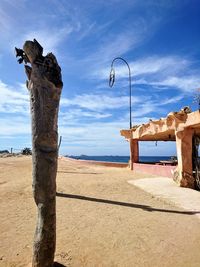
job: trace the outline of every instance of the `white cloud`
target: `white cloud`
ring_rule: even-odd
[[[190,65],[189,61],[181,57],[175,56],[167,56],[163,57],[153,56],[145,59],[141,59],[131,63],[131,66],[133,70],[133,75],[137,76],[139,75],[150,74],[154,74],[160,72],[164,72],[164,75],[179,72],[185,69]]]
[[[200,87],[200,79],[198,75],[184,75],[184,74],[176,76],[168,76],[166,79],[162,77],[159,77],[159,73],[156,78],[142,79],[137,79],[135,80],[135,84],[140,85],[146,85],[153,86],[154,89],[161,90],[167,90],[176,89],[182,92],[183,96],[187,94],[191,94],[193,95],[196,90]]]
[[[59,113],[59,119],[60,125],[71,125],[79,124],[81,120],[83,121],[92,119],[93,120],[98,120],[108,118],[112,116],[112,114],[111,113],[99,112],[94,111],[90,111],[78,108],[74,107],[76,108],[69,108],[65,113],[61,107],[61,111]]]
[[[159,82],[156,82],[152,84],[163,86],[172,87],[178,88],[186,93],[192,93],[200,87],[200,79],[199,75],[197,76],[192,76],[194,75],[188,76],[187,75],[183,77],[175,77],[173,76]]]
[[[61,98],[61,111],[59,115],[60,125],[64,127],[67,125],[76,127],[74,126],[85,124],[89,124],[93,121],[100,121],[107,123],[104,119],[109,118],[115,123],[116,121],[120,122],[122,118],[128,122],[129,120],[129,113],[127,113],[125,118],[124,116],[125,112],[128,110],[129,104],[129,97],[124,96],[122,97],[113,96],[85,94],[71,99]],[[149,116],[149,118],[153,118],[151,114],[156,112],[161,113],[165,115],[171,111],[166,107],[170,104],[176,103],[184,98],[183,94],[163,98],[161,101],[153,96],[141,96],[133,98],[134,99],[132,107],[132,119],[134,124],[141,121],[144,122],[143,117]],[[125,110],[121,110],[120,112],[120,108],[125,108]],[[116,113],[118,114],[116,119]],[[109,109],[109,113],[107,112]]]
[[[85,124],[81,124],[81,126],[71,127],[60,127],[59,132],[63,137],[62,143],[63,147],[67,147],[66,154],[75,153],[77,145],[79,153],[85,153],[86,150],[88,154],[93,154],[99,153],[100,148],[103,154],[107,154],[110,150],[110,154],[114,147],[116,147],[116,151],[120,149],[123,154],[122,150],[126,155],[125,147],[120,144],[125,142],[120,135],[120,129],[125,127],[125,123],[120,122],[100,123]]]
[[[129,31],[126,32],[122,33],[115,37],[116,36],[110,36],[110,39],[108,43],[108,41],[100,47],[99,51],[96,52],[97,57],[101,56],[101,61],[103,57],[105,59],[107,60],[105,61],[113,59],[117,55],[122,55],[129,51],[132,48],[141,40],[141,38],[138,34],[133,37],[131,32]]]
[[[29,96],[28,92],[25,92],[24,88],[25,87],[20,84],[17,85],[17,90],[13,88],[13,87],[6,84],[1,81],[0,82],[0,91],[1,95],[0,102],[0,112],[7,113],[14,113],[18,112],[21,113],[28,114],[29,108]]]
[[[46,55],[48,53],[52,52],[56,54],[58,54],[58,50],[57,49],[60,44],[62,41],[67,39],[69,35],[74,31],[73,27],[69,26],[62,28],[57,28],[53,27],[49,28],[43,28],[39,30],[32,30],[20,37],[19,40],[14,40],[11,45],[11,47],[13,47],[17,44],[21,44],[21,46],[23,45],[26,40],[33,40],[34,38],[42,45],[44,49],[44,53],[42,54]]]
[[[179,95],[165,99],[162,100],[161,105],[166,105],[176,103],[180,101],[184,98],[184,95],[182,94],[180,95]]]
[[[97,154],[117,154],[128,155],[129,147],[128,143],[120,135],[120,130],[129,128],[129,115],[128,111],[124,116],[122,112],[110,122],[100,121],[99,120],[112,116],[111,109],[115,109],[121,107],[127,107],[128,97],[116,97],[114,96],[85,94],[71,99],[64,98],[60,113],[59,134],[63,137],[62,142],[61,153],[66,154],[79,154],[84,153],[92,155]],[[30,117],[25,115],[22,111],[22,114],[17,116],[12,116],[8,114],[3,118],[0,119],[1,131],[0,136],[1,140],[5,138],[6,135],[13,136],[30,135],[31,132]],[[155,110],[159,110],[160,106],[176,100],[168,99],[163,99],[163,103],[158,103],[154,100],[150,98],[144,100],[144,98],[136,98],[137,106],[135,106],[133,114],[133,125],[148,122],[149,118],[148,115]],[[1,106],[8,102],[19,106],[17,107],[29,105],[28,94],[23,85],[19,85],[19,89],[15,90],[7,85],[1,82],[1,86],[3,97],[1,100]],[[87,118],[94,118],[94,121],[88,123]],[[67,112],[65,105],[70,109]],[[14,111],[10,107],[9,112]],[[110,113],[104,112],[109,109]],[[176,99],[180,97],[178,95]]]
[[[141,75],[151,75],[155,74],[160,75],[162,74],[162,76],[178,73],[188,68],[191,64],[188,60],[181,58],[177,56],[167,56],[163,57],[154,56],[146,58],[142,59],[139,59],[134,62],[133,61],[129,62],[130,70],[131,68],[131,73],[133,78],[138,76]],[[128,70],[126,65],[122,62],[120,64],[120,60],[118,60],[119,62],[116,61],[114,66],[117,78],[126,78],[128,74]],[[94,75],[99,77],[99,78],[103,79],[107,78],[109,73],[110,73],[110,68],[102,68],[100,71],[93,73]]]
[[[121,91],[104,91],[105,87],[100,84],[109,77],[110,67],[106,68],[116,56],[124,56],[130,64],[133,78],[133,123],[138,124],[148,121],[151,114],[165,114],[169,112],[168,107],[184,98],[184,95],[199,86],[199,77],[192,72],[192,62],[187,58],[174,55],[164,56],[152,56],[135,60],[131,57],[129,62],[129,55],[139,56],[137,52],[145,51],[145,55],[149,52],[144,41],[153,36],[157,25],[162,30],[162,22],[166,17],[165,10],[166,1],[162,1],[162,7],[154,1],[149,1],[145,4],[138,0],[128,0],[125,4],[122,0],[101,1],[94,3],[89,0],[84,2],[78,1],[73,2],[62,0],[52,0],[49,5],[40,1],[35,2],[24,0],[2,0],[0,6],[0,23],[1,47],[9,48],[15,46],[21,47],[26,39],[36,38],[45,49],[44,53],[53,52],[60,56],[58,62],[63,62],[65,80],[72,78],[76,70],[82,77],[97,78],[98,85],[102,90],[86,90],[84,94],[80,93],[80,87],[77,96],[67,98],[64,91],[61,100],[59,132],[63,135],[64,144],[87,154],[87,146],[92,155],[99,148],[97,153],[117,153],[125,151],[124,141],[119,133],[120,129],[129,127],[128,105],[129,101],[127,86],[128,71],[125,65],[116,62],[116,87],[124,84]],[[0,88],[1,136],[30,134],[29,98],[28,91],[20,85],[10,86],[0,81]],[[178,95],[176,90],[176,95],[160,99],[158,90],[171,90],[177,88],[182,94]],[[84,88],[91,88],[88,80],[82,84]],[[105,10],[103,17],[99,17],[100,11]],[[70,90],[70,84],[76,83],[76,81],[70,81],[68,90]],[[136,50],[140,45],[145,45],[140,49]],[[62,57],[58,54],[62,49]],[[116,16],[110,16],[111,11]],[[81,81],[77,77],[77,84]],[[142,15],[138,13],[141,8]],[[7,60],[6,55],[2,60]],[[8,74],[2,74],[9,78]],[[137,87],[142,90],[137,91]],[[86,92],[95,92],[94,94]]]
[[[150,22],[147,18],[136,16],[134,20],[130,22],[127,18],[123,23],[123,25],[117,25],[118,19],[113,16],[111,21],[110,17],[107,23],[103,24],[106,26],[101,30],[99,26],[95,28],[93,25],[92,29],[94,29],[91,37],[95,36],[94,37],[95,41],[95,45],[88,47],[84,47],[83,51],[85,55],[85,59],[76,58],[79,65],[87,66],[88,71],[85,75],[90,77],[93,76],[99,77],[99,73],[98,72],[102,69],[116,57],[122,56],[133,50],[138,47],[152,34],[158,21],[152,18]],[[100,75],[103,75],[103,78],[108,76],[108,69],[106,69],[105,73],[101,74]],[[111,7],[115,4],[111,3]],[[124,7],[124,6],[121,2],[121,6]]]
[[[129,155],[129,145],[127,141],[120,134],[120,130],[129,128],[129,114],[122,118],[121,117],[117,120],[110,122],[98,122],[87,124],[89,123],[82,123],[81,125],[67,126],[63,126],[59,127],[59,133],[62,137],[61,153],[71,155],[69,154],[78,155],[82,154],[93,155],[125,155]],[[149,117],[143,117],[141,118],[134,119],[134,124],[138,124],[145,123],[149,121]]]
[[[32,32],[28,33],[25,37],[25,41],[27,39],[33,38],[33,37],[39,40],[40,40],[41,44],[45,44],[45,50],[49,52],[54,52],[56,48],[65,38],[66,41],[66,39],[71,32],[72,34],[73,29],[70,25],[69,27],[65,27],[60,29],[56,28],[52,28],[44,29],[40,31]]]
[[[3,39],[11,34],[10,33],[11,29],[13,33],[14,29],[11,27],[15,26],[16,21],[16,17],[18,13],[23,9],[25,0],[13,1],[15,0],[1,0],[0,11],[0,34],[2,35],[2,39]],[[14,11],[16,15],[16,16],[12,16],[10,11]]]
[[[11,136],[21,135],[26,134],[24,135],[30,134],[30,119],[29,112],[30,108],[29,99],[29,94],[27,90],[24,85],[20,84],[16,84],[15,88],[6,84],[1,81],[0,82],[0,92],[1,96],[0,101],[0,115],[1,113],[0,124],[1,128],[0,135],[2,139],[4,135]]]
[[[70,11],[67,9],[65,4],[64,9],[60,9],[58,2],[54,3],[53,2],[45,7],[45,4],[39,3],[32,4],[24,0],[15,1],[7,0],[2,0],[0,7],[0,21],[1,49],[12,49],[16,46],[21,48],[26,40],[33,40],[35,37],[41,45],[44,46],[44,52],[45,54],[49,52],[57,53],[59,52],[57,49],[62,42],[67,40],[68,36],[73,32],[79,32],[81,28],[81,24],[78,19],[75,9],[71,7]]]
[[[163,90],[169,90],[174,88],[183,92],[183,94],[188,93],[193,93],[196,89],[200,87],[200,80],[199,76],[196,72],[192,73],[192,67],[193,62],[181,57],[175,56],[167,56],[163,57],[153,56],[148,58],[136,60],[135,62],[130,62],[130,66],[132,75],[132,84],[134,87],[134,84],[141,85],[152,86],[156,89]],[[127,85],[127,81],[123,79],[128,77],[128,71],[127,66],[123,63],[119,65],[115,63],[114,67],[115,69],[116,81],[122,85]],[[99,71],[92,74],[100,79],[107,79],[110,69],[108,68],[103,68]]]
[[[89,36],[95,29],[96,32],[97,28],[96,30],[97,25],[96,22],[94,22],[88,25],[85,25],[87,26],[83,29],[82,30],[78,37],[78,41],[80,41]]]
[[[78,95],[71,99],[63,98],[61,98],[61,105],[62,107],[67,106],[67,107],[72,106],[77,106],[81,108],[90,110],[95,111],[101,111],[109,109],[116,109],[124,107],[128,107],[127,106],[129,102],[129,96],[116,96],[112,95],[112,96],[101,94],[85,94],[81,95]],[[141,100],[141,97],[132,97],[132,104],[137,103],[143,101],[148,98],[144,97]]]
[[[0,123],[1,127],[0,136],[9,135],[7,136],[25,135],[30,134],[31,132],[31,130],[30,121],[21,116],[21,117],[14,116],[10,116],[8,117],[0,118]]]

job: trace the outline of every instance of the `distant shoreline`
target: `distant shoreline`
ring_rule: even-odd
[[[130,157],[128,156],[93,156],[82,155],[78,156],[65,156],[65,157],[78,160],[90,161],[99,162],[105,162],[118,163],[122,163],[127,164],[129,161]],[[169,156],[140,156],[139,158],[139,162],[149,163],[153,163],[158,162],[162,160],[170,160],[171,157]]]

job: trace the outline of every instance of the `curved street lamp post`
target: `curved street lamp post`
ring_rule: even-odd
[[[129,121],[130,125],[129,126],[131,131],[132,127],[132,98],[131,100],[132,95],[132,91],[131,76],[131,72],[130,67],[126,60],[120,57],[115,57],[117,58],[114,58],[111,64],[111,68],[109,80],[109,86],[112,87],[113,87],[115,80],[115,71],[113,66],[115,61],[117,60],[121,60],[122,61],[127,65],[129,73]],[[130,167],[132,171],[133,169],[133,162],[137,162],[138,160],[138,142],[133,140],[132,139],[132,134],[129,140],[130,146]],[[135,153],[135,157],[134,155]]]
[[[122,61],[127,65],[129,73],[129,117],[130,117],[129,121],[130,125],[130,130],[132,127],[132,111],[131,94],[132,89],[131,78],[131,72],[130,67],[126,60],[120,57],[115,57],[117,58],[114,58],[111,64],[111,69],[109,79],[109,86],[112,87],[113,87],[115,80],[115,71],[113,66],[115,61],[117,60],[121,60]]]

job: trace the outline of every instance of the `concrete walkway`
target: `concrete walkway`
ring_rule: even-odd
[[[141,189],[149,193],[155,197],[163,200],[167,202],[175,204],[175,205],[184,209],[190,212],[194,212],[196,216],[200,219],[200,192],[198,191],[187,188],[179,187],[172,179],[168,178],[160,177],[156,177],[158,178],[149,178],[133,180],[129,180],[128,183],[132,184]]]

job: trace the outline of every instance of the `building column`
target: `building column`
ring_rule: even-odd
[[[194,187],[194,182],[195,180],[193,176],[192,159],[192,145],[193,129],[185,129],[181,131],[178,131],[175,133],[176,137],[177,158],[178,160],[178,167],[174,174],[174,180],[179,183],[181,187],[195,188]]]
[[[129,139],[130,147],[130,169],[133,170],[133,164],[135,161],[135,163],[139,161],[139,150],[138,141],[133,139]]]

